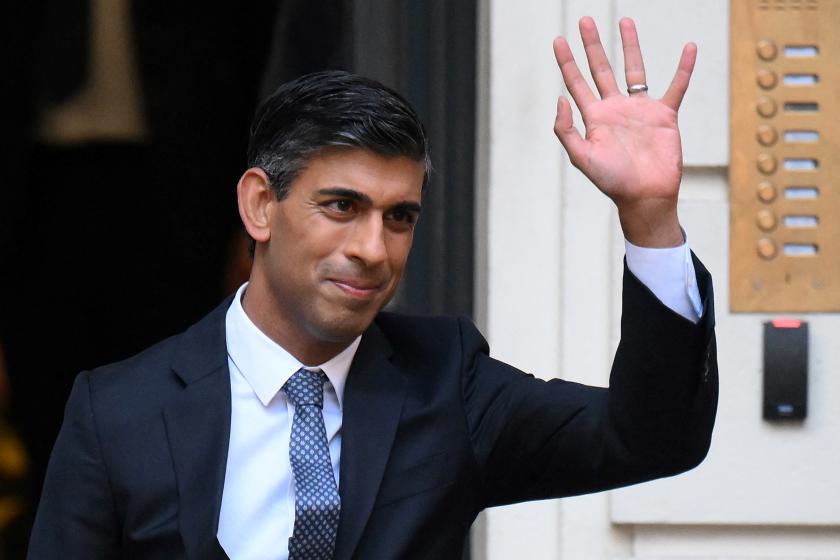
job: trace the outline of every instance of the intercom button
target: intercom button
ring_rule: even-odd
[[[759,98],[756,105],[756,108],[759,114],[764,117],[767,118],[771,117],[775,115],[778,109],[777,104],[771,97],[764,96]]]
[[[767,90],[774,88],[778,82],[778,78],[776,73],[771,70],[766,69],[762,69],[758,71],[757,77],[757,81],[760,87]]]
[[[756,48],[757,54],[763,61],[770,61],[776,58],[778,50],[774,42],[768,39],[762,39],[758,41]]]
[[[763,181],[757,185],[757,196],[762,202],[769,203],[774,201],[777,195],[777,190],[775,186],[771,182],[767,181]]]
[[[757,140],[764,146],[771,146],[777,142],[778,138],[778,133],[774,126],[763,124],[757,128]]]
[[[775,243],[771,239],[767,238],[763,238],[758,241],[757,246],[757,250],[759,255],[764,259],[769,260],[775,257],[777,253],[777,248]]]
[[[772,211],[765,209],[758,211],[756,222],[758,227],[764,231],[770,231],[774,229],[777,224],[777,220],[776,216]]]
[[[771,174],[775,172],[777,168],[777,162],[776,158],[772,155],[767,153],[760,153],[757,159],[757,165],[760,172],[767,175]]]

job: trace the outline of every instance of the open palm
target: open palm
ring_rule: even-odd
[[[677,111],[687,88],[696,58],[696,45],[688,44],[684,49],[674,78],[662,99],[652,99],[644,91],[625,95],[619,89],[593,20],[587,17],[580,21],[580,31],[591,73],[600,97],[596,96],[582,76],[565,38],[557,38],[554,43],[555,55],[569,93],[580,110],[585,128],[585,137],[573,126],[570,102],[564,96],[559,100],[554,130],[575,165],[602,191],[618,205],[625,233],[641,225],[649,230],[667,221],[671,232],[680,227],[676,222],[676,204],[682,172],[682,151],[677,119]],[[626,81],[629,86],[645,84],[646,78],[635,26],[632,20],[625,18],[619,23],[624,51]],[[645,224],[628,223],[638,219]]]

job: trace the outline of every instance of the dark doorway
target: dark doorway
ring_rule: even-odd
[[[14,5],[0,26],[7,40],[0,61],[6,76],[14,76],[14,88],[4,88],[2,151],[0,166],[0,346],[8,378],[8,404],[0,423],[23,442],[30,463],[27,481],[0,479],[0,492],[20,498],[24,509],[9,526],[0,527],[6,558],[22,557],[49,452],[59,427],[72,380],[79,371],[125,357],[187,326],[216,305],[240,278],[243,269],[232,266],[246,244],[240,236],[233,189],[245,163],[248,124],[259,99],[279,83],[308,72],[338,67],[374,77],[400,91],[415,105],[430,134],[434,172],[423,202],[424,211],[403,285],[392,307],[408,312],[473,314],[473,230],[476,40],[476,3],[438,0],[334,0],[318,3],[295,0],[260,0],[232,10],[227,5],[121,0],[129,15],[148,133],[130,141],[97,140],[58,145],[45,141],[39,129],[45,107],[70,99],[86,81],[91,45],[86,42],[93,20],[91,0],[35,0]]]

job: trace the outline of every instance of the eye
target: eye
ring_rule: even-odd
[[[345,214],[351,212],[354,208],[354,201],[347,199],[337,199],[324,204],[327,208],[335,212]]]
[[[417,220],[417,213],[409,210],[399,209],[395,209],[386,216],[391,222],[400,227],[408,228],[413,227]]]
[[[410,223],[414,223],[416,217],[412,213],[402,210],[397,210],[392,213],[392,219],[402,222]]]

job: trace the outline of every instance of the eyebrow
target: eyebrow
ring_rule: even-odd
[[[415,202],[407,201],[397,203],[397,204],[393,206],[392,210],[395,211],[408,212],[412,212],[417,214],[421,214],[421,205]]]
[[[359,192],[355,190],[341,187],[330,187],[317,190],[317,194],[325,196],[335,196],[363,202],[369,204],[373,203],[372,199],[367,195]]]
[[[341,187],[328,187],[317,190],[317,194],[324,196],[334,196],[353,200],[372,205],[373,201],[370,196],[352,189]],[[392,206],[392,210],[421,213],[421,205],[413,201],[401,201]]]

